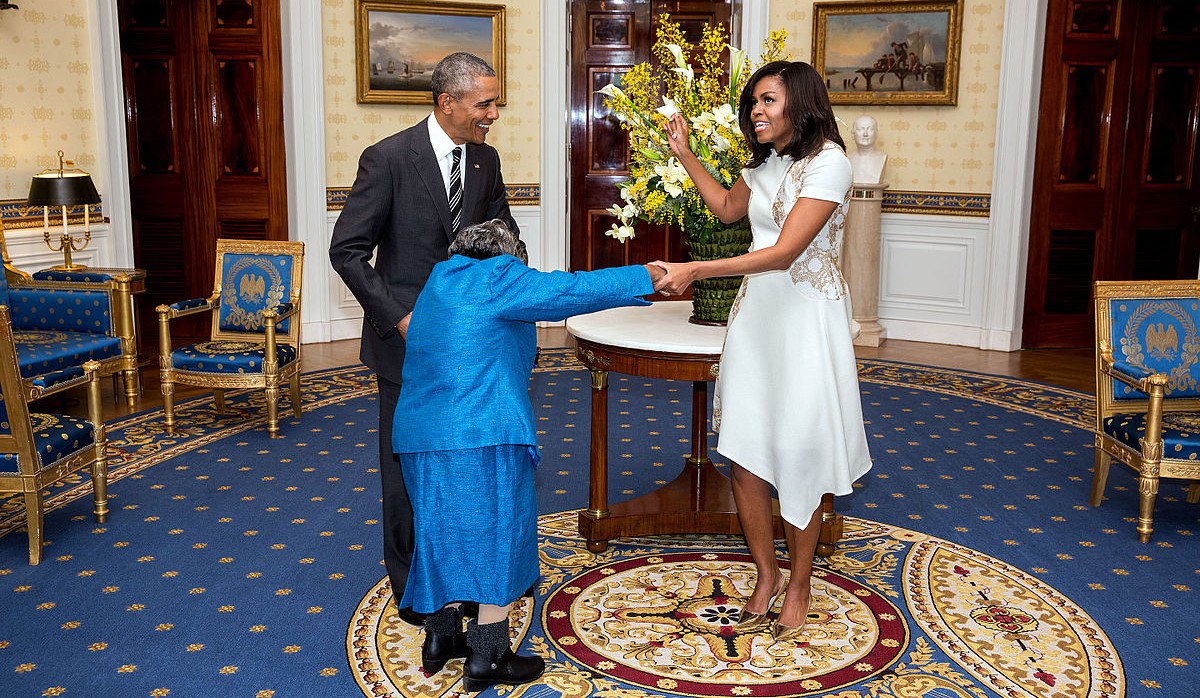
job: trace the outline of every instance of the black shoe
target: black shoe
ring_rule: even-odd
[[[407,607],[398,609],[398,615],[401,620],[410,625],[420,627],[424,627],[428,614],[414,611],[411,607]]]
[[[466,633],[461,631],[447,635],[427,631],[422,647],[422,670],[427,677],[435,675],[442,670],[448,660],[456,658],[463,658],[467,657]]]
[[[469,651],[464,667],[464,689],[468,692],[478,692],[496,684],[518,685],[532,681],[540,677],[544,671],[545,663],[541,657],[517,655],[508,648],[497,660],[491,661],[481,652]]]

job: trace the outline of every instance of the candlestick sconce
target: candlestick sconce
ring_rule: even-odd
[[[64,152],[59,150],[59,168],[49,168],[33,176],[28,199],[28,207],[42,206],[43,210],[44,241],[52,251],[63,251],[65,263],[52,268],[62,270],[81,270],[86,266],[72,263],[72,253],[84,249],[90,241],[89,206],[100,202],[100,197],[89,174],[74,167],[74,163],[63,158]],[[84,212],[82,241],[78,241],[68,228],[68,209],[83,204]],[[60,234],[57,248],[52,238],[50,216],[50,208],[61,209],[62,230]]]

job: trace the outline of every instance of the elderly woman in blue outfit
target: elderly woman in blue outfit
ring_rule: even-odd
[[[528,378],[536,355],[536,321],[555,321],[612,307],[649,304],[641,297],[653,292],[653,280],[664,273],[656,267],[633,266],[578,273],[542,272],[528,268],[524,245],[501,221],[495,220],[463,229],[449,249],[450,259],[436,265],[417,301],[408,330],[402,389],[395,415],[393,440],[414,510],[416,546],[409,579],[400,606],[429,614],[422,652],[423,671],[428,675],[438,672],[450,658],[466,657],[464,689],[475,692],[496,684],[521,684],[540,677],[545,665],[540,657],[515,655],[510,646],[508,615],[514,601],[538,579],[534,471],[539,459],[533,411],[528,395]],[[478,615],[463,633],[461,602],[479,602]]]

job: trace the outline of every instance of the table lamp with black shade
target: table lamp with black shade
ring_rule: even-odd
[[[44,240],[51,250],[64,252],[64,263],[52,268],[59,270],[79,270],[87,267],[72,262],[72,252],[84,249],[90,241],[89,216],[89,206],[100,202],[100,196],[89,174],[73,166],[73,162],[64,160],[64,152],[59,150],[59,168],[49,168],[33,176],[28,199],[28,207],[42,206],[43,212]],[[82,243],[78,243],[68,228],[68,208],[82,204],[84,211]],[[52,207],[61,208],[62,230],[57,249],[52,241],[49,214]]]

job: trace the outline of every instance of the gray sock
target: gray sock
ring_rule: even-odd
[[[462,631],[462,617],[460,608],[452,606],[447,606],[427,616],[425,626],[426,632],[439,635],[453,635]]]
[[[503,655],[505,651],[511,649],[509,634],[509,622],[507,618],[499,622],[485,625],[479,625],[474,618],[468,622],[467,631],[467,645],[472,652],[478,653],[492,661],[496,660]]]

